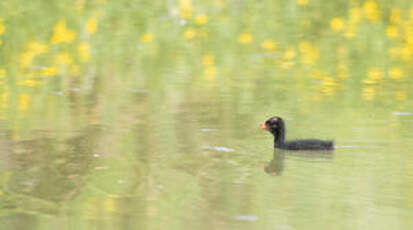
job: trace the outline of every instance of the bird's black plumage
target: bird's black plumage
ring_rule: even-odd
[[[334,148],[333,141],[327,141],[315,139],[298,140],[288,141],[285,140],[286,132],[285,124],[282,118],[275,116],[267,120],[265,124],[261,125],[261,128],[266,130],[270,132],[274,137],[274,147],[277,148],[291,150],[333,150]]]

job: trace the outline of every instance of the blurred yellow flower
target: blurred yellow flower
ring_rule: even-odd
[[[78,65],[72,65],[70,68],[70,75],[73,76],[79,75],[80,72],[79,67]]]
[[[49,76],[54,76],[58,75],[59,71],[57,67],[53,66],[49,67],[47,67],[43,68],[42,73],[42,75]]]
[[[25,49],[20,55],[19,63],[21,68],[23,68],[27,67],[32,64],[34,57],[37,55],[48,52],[49,48],[47,44],[36,42],[38,41],[31,41],[26,44]]]
[[[38,76],[37,72],[36,72],[32,70],[33,71],[29,71],[22,74],[25,78],[36,78]]]
[[[363,79],[361,82],[368,85],[372,85],[377,83],[377,82],[373,80],[366,78],[368,79]]]
[[[153,35],[150,33],[146,33],[144,34],[140,37],[140,41],[144,43],[147,43],[152,42],[153,38]]]
[[[294,48],[290,47],[291,48],[287,48],[283,55],[283,58],[287,60],[291,60],[292,59],[296,56],[296,52],[295,52]]]
[[[35,56],[36,55],[48,52],[49,48],[47,44],[36,42],[38,41],[30,41],[27,45],[27,50],[28,52],[32,52]]]
[[[410,10],[409,15],[409,19],[412,20],[413,20],[413,7],[411,7]]]
[[[304,19],[300,21],[300,25],[303,29],[307,29],[311,27],[312,23],[311,20],[307,19]]]
[[[24,52],[22,53],[21,53],[19,61],[20,67],[24,68],[25,67],[29,66],[32,62],[35,55],[34,53],[30,52]]]
[[[321,83],[321,85],[326,86],[335,86],[337,84],[335,79],[331,77],[324,77]]]
[[[333,96],[335,94],[336,90],[336,88],[334,87],[326,86],[322,86],[320,90],[323,95],[328,96]]]
[[[396,91],[394,95],[394,98],[397,100],[403,101],[407,99],[407,93],[404,91]]]
[[[214,80],[217,73],[216,67],[214,66],[209,66],[204,69],[204,74],[206,78],[206,79],[211,81]]]
[[[6,70],[2,68],[0,68],[0,78],[2,78],[6,76]]]
[[[192,28],[187,28],[184,32],[183,36],[184,36],[185,39],[189,40],[195,38],[196,34],[196,30],[195,30]]]
[[[203,58],[203,65],[206,66],[214,66],[215,62],[215,58],[214,55],[204,55]]]
[[[41,83],[37,81],[33,80],[19,80],[17,83],[17,85],[24,86],[30,86],[30,87],[32,86],[41,85]]]
[[[276,49],[276,44],[273,40],[267,39],[268,40],[264,40],[261,44],[261,47],[266,50],[269,51],[275,51]]]
[[[3,109],[8,107],[8,91],[6,91],[1,94],[0,95],[0,108],[4,108]]]
[[[240,34],[238,38],[238,41],[243,44],[248,44],[252,42],[253,40],[253,38],[251,34],[246,32],[245,32],[241,34]]]
[[[299,44],[299,49],[301,53],[301,62],[305,64],[313,64],[318,60],[319,56],[319,52],[318,48],[314,46],[310,43],[307,41],[301,41]]]
[[[191,0],[179,0],[179,15],[181,18],[188,19],[192,17],[192,14],[194,9]]]
[[[82,12],[85,7],[85,0],[76,0],[76,3],[75,1],[74,5],[76,9],[77,10],[81,12]]]
[[[399,67],[394,67],[392,68],[388,71],[389,77],[395,80],[398,80],[402,78],[403,76],[403,70]]]
[[[390,49],[389,47],[388,53],[390,57],[390,58],[394,59],[399,56],[400,56],[401,52],[401,51],[400,47],[391,47]]]
[[[378,21],[380,18],[380,11],[378,5],[375,0],[369,0],[364,3],[363,8],[364,13],[367,19],[371,21]]]
[[[282,69],[288,69],[292,68],[295,64],[294,62],[286,60],[287,61],[283,61],[280,66],[281,66]]]
[[[309,76],[311,77],[309,78],[317,79],[321,79],[326,75],[325,71],[319,69],[316,69],[312,70],[312,71]]]
[[[207,23],[208,22],[208,18],[207,15],[203,14],[199,14],[201,15],[197,15],[195,19],[195,23],[199,25],[203,25]]]
[[[383,74],[381,70],[375,69],[371,69],[369,70],[368,71],[368,79],[378,82],[382,80],[383,76]]]
[[[4,34],[6,28],[3,22],[4,22],[4,19],[0,18],[0,35]]]
[[[90,47],[89,43],[85,42],[81,42],[81,44],[80,42],[77,48],[79,57],[79,58],[81,62],[85,63],[89,61],[91,57],[90,51]]]
[[[55,57],[55,63],[58,65],[68,65],[72,63],[73,61],[73,60],[70,54],[66,52],[60,52],[62,53],[58,53]]]
[[[365,101],[366,100],[370,101],[375,99],[376,95],[376,89],[373,87],[367,87],[362,89],[362,97]]]
[[[88,34],[94,34],[97,30],[97,19],[94,17],[92,17],[88,19],[86,23],[86,30]]]
[[[349,11],[349,20],[350,24],[354,25],[360,22],[362,14],[362,10],[359,8],[351,8]]]
[[[338,72],[337,75],[338,78],[343,79],[348,78],[348,70],[347,66],[341,64],[341,65],[338,66],[337,69]]]
[[[300,6],[307,5],[309,1],[309,0],[298,0],[298,5],[302,5]]]
[[[63,43],[71,43],[75,40],[76,36],[76,35],[75,31],[71,30],[66,27],[66,20],[64,19],[60,19],[55,25],[53,34],[50,40],[52,44]]]
[[[110,197],[106,198],[103,202],[103,207],[105,211],[110,212],[115,212],[116,210],[116,206],[115,199],[114,199]]]
[[[330,27],[335,31],[340,31],[344,29],[345,24],[345,20],[342,18],[336,17],[332,19],[330,23]]]
[[[312,51],[312,45],[307,41],[300,41],[299,46],[299,48],[300,52],[304,53],[308,53]]]
[[[399,24],[397,23],[401,22],[402,18],[402,10],[399,8],[393,8],[391,9],[390,18],[390,22],[394,24]]]
[[[399,36],[397,27],[393,25],[388,25],[387,28],[386,32],[388,37],[391,38],[397,38]]]
[[[96,10],[95,14],[95,18],[98,20],[102,19],[103,15],[104,15],[104,11],[101,9],[97,9],[99,10]]]
[[[204,29],[199,29],[198,33],[199,35],[199,37],[204,38],[208,37],[208,32]]]
[[[410,47],[406,46],[405,46],[401,48],[400,53],[401,59],[406,62],[410,61],[412,52],[412,49]]]
[[[18,101],[19,101],[18,105],[18,109],[23,111],[27,109],[29,104],[30,98],[28,94],[23,94],[19,95],[19,97]]]

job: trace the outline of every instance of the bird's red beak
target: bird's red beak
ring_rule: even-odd
[[[264,123],[260,125],[260,129],[263,130],[268,130],[268,128],[266,124]]]

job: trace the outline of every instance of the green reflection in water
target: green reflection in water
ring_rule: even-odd
[[[413,5],[408,1],[329,1],[315,0],[242,2],[217,0],[205,2],[187,0],[171,1],[78,1],[41,1],[3,1],[0,8],[0,229],[184,229],[309,229],[407,229],[411,225],[412,191],[412,144],[411,61],[413,49]],[[335,139],[338,149],[330,153],[273,151],[271,136],[258,131],[257,124],[274,115],[286,118],[288,139],[305,138]]]

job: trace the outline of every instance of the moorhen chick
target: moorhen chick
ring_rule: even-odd
[[[328,141],[313,139],[299,140],[287,141],[285,140],[286,130],[284,122],[282,118],[275,116],[268,119],[265,123],[260,126],[261,129],[269,131],[274,137],[274,148],[284,149],[289,150],[334,150],[333,141]]]

